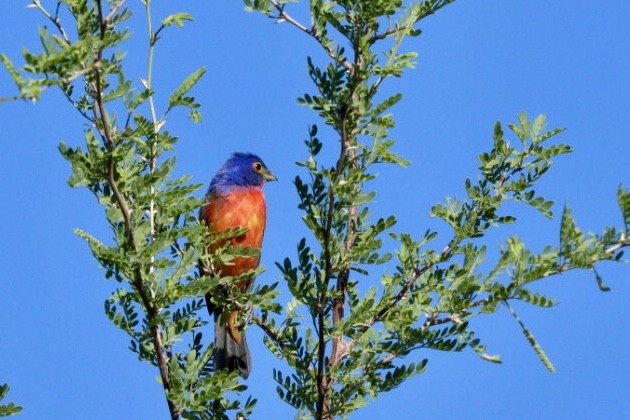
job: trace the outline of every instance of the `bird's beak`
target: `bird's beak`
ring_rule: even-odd
[[[263,167],[260,172],[260,173],[265,181],[269,182],[270,181],[276,181],[278,180],[276,176],[270,171],[267,168]]]

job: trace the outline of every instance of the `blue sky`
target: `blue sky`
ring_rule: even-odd
[[[576,152],[559,158],[537,190],[556,201],[556,215],[565,203],[572,207],[578,224],[586,231],[601,231],[605,225],[621,225],[615,194],[619,182],[630,188],[630,3],[620,0],[600,4],[589,1],[459,1],[422,23],[423,35],[404,44],[407,49],[420,52],[417,68],[386,84],[388,92],[403,91],[404,99],[394,109],[396,150],[412,161],[410,168],[383,168],[374,186],[379,190],[374,208],[378,215],[398,214],[398,230],[419,234],[429,228],[440,230],[444,242],[449,231],[428,216],[431,206],[449,196],[462,195],[464,178],[476,176],[477,154],[490,148],[494,121],[513,122],[520,111],[548,114],[550,127],[567,127],[559,140],[570,144]],[[0,297],[0,382],[12,385],[8,400],[26,406],[21,418],[164,419],[167,413],[156,370],[127,351],[128,338],[105,318],[102,303],[116,286],[105,279],[84,242],[71,232],[76,226],[104,239],[109,237],[101,209],[86,190],[71,190],[65,182],[71,171],[57,151],[57,143],[82,144],[83,121],[56,92],[50,91],[37,103],[0,103],[3,139],[0,143],[0,191],[4,224],[0,224]],[[630,418],[630,364],[626,353],[630,342],[629,267],[604,263],[599,270],[613,292],[600,293],[591,273],[571,273],[542,282],[535,288],[558,299],[560,304],[551,310],[515,305],[557,368],[556,374],[548,373],[527,344],[516,324],[504,310],[473,322],[491,354],[500,354],[505,362],[499,366],[482,361],[471,351],[455,354],[427,352],[416,356],[429,358],[428,370],[351,416],[358,419],[405,418],[496,419],[554,418]],[[188,11],[197,19],[183,30],[168,31],[157,49],[154,84],[158,87],[158,105],[164,105],[169,92],[197,67],[206,66],[209,71],[195,92],[202,105],[203,123],[194,126],[181,113],[168,121],[167,129],[179,136],[178,170],[204,185],[233,150],[257,152],[282,181],[266,186],[269,218],[262,260],[268,270],[256,281],[272,283],[280,278],[274,263],[293,253],[304,232],[291,179],[301,172],[293,163],[307,156],[303,144],[309,124],[318,123],[315,113],[296,104],[296,97],[312,91],[305,64],[307,55],[322,58],[314,42],[287,24],[276,24],[260,15],[245,13],[240,2],[202,2],[187,0],[154,7],[155,19],[173,12]],[[249,332],[255,367],[247,385],[259,401],[253,419],[293,418],[293,409],[278,400],[270,370],[283,367],[263,347],[260,332],[252,327]],[[17,59],[23,46],[38,50],[37,27],[44,21],[23,1],[0,2],[0,50]],[[497,248],[508,235],[517,234],[533,249],[557,243],[559,222],[517,206],[518,224],[488,237],[489,248]],[[145,20],[137,0],[131,0],[133,39],[127,47],[141,54],[130,54],[127,70],[137,81],[144,73]],[[0,70],[0,97],[15,93],[6,73]]]

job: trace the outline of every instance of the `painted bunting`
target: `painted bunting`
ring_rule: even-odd
[[[233,245],[247,246],[260,249],[262,244],[266,223],[266,202],[262,188],[265,182],[277,180],[276,176],[270,171],[259,157],[250,153],[234,153],[224,164],[212,179],[203,205],[198,216],[214,233],[233,228],[242,227],[248,229],[243,235],[226,239]],[[238,311],[232,311],[222,323],[220,317],[223,308],[217,307],[211,302],[211,294],[206,294],[206,302],[209,313],[214,315],[215,337],[214,364],[216,370],[227,369],[231,371],[238,370],[240,377],[248,378],[252,365],[251,358],[244,333],[237,319]],[[260,254],[253,257],[236,257],[230,263],[212,267],[214,273],[221,276],[238,276],[259,266]],[[247,290],[254,279],[236,284],[242,290]],[[216,243],[211,246],[215,249],[223,243]]]

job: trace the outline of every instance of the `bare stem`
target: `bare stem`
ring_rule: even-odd
[[[111,9],[109,14],[104,18],[104,21],[108,23],[112,21],[112,20],[118,12],[125,2],[127,0],[119,0],[117,4]]]
[[[33,7],[37,9],[47,17],[55,26],[61,35],[65,42],[69,45],[71,44],[70,39],[62,25],[57,13],[59,9],[61,2],[59,1],[57,5],[57,11],[54,16],[46,9],[42,5],[39,0],[32,0],[32,6],[28,7]]]
[[[630,246],[630,239],[625,239],[607,248],[604,252],[608,254],[612,254],[625,247]]]

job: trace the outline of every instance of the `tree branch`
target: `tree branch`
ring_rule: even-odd
[[[378,41],[385,39],[397,33],[411,29],[417,22],[437,12],[438,10],[455,1],[456,0],[440,0],[440,1],[425,8],[423,4],[418,4],[419,12],[417,15],[406,24],[395,28],[389,28],[383,32],[375,35],[370,39],[369,43],[373,44]]]
[[[43,80],[44,84],[39,88],[41,88],[40,93],[54,86],[69,84],[77,79],[90,73],[102,67],[102,61],[95,61],[92,65],[77,71],[73,73],[67,77],[53,81],[49,79]],[[24,94],[22,94],[9,97],[0,97],[0,103],[5,102],[16,100],[35,100],[35,97]]]
[[[630,238],[628,239],[623,239],[619,242],[611,246],[604,250],[605,253],[609,254],[613,254],[621,249],[625,247],[630,246]]]
[[[251,319],[252,323],[253,323],[262,329],[265,334],[287,355],[287,359],[291,361],[295,361],[299,359],[299,356],[293,352],[286,354],[289,351],[289,346],[283,340],[279,333],[257,316],[252,314]]]
[[[65,42],[69,45],[71,44],[70,39],[62,25],[58,15],[59,7],[62,2],[58,1],[55,16],[54,16],[49,12],[41,5],[40,0],[32,0],[32,4],[26,7],[33,7],[37,9],[47,17],[55,26],[61,35]]]
[[[354,74],[354,68],[352,64],[342,57],[337,54],[325,41],[323,37],[317,32],[315,28],[308,28],[304,25],[285,12],[284,7],[286,5],[281,5],[275,0],[270,0],[275,9],[276,9],[279,15],[274,18],[277,18],[279,22],[285,21],[307,34],[318,42],[324,49],[328,55],[347,70],[350,74]]]
[[[119,0],[117,4],[111,9],[109,14],[104,18],[104,20],[108,25],[112,20],[113,18],[118,12],[125,2],[127,0]]]
[[[117,204],[122,214],[126,239],[135,254],[139,251],[135,240],[130,208],[124,196],[118,186],[115,175],[115,164],[111,152],[116,148],[116,141],[112,133],[103,99],[102,76],[100,68],[95,68],[96,75],[95,80],[94,99],[96,103],[95,113],[96,121],[101,120],[99,132],[106,147],[110,153],[106,181],[111,189]],[[153,303],[144,284],[144,278],[141,267],[138,263],[134,263],[134,271],[133,285],[140,297],[145,310],[155,350],[156,360],[165,392],[170,414],[172,419],[179,419],[179,410],[167,395],[171,387],[167,358],[165,354],[159,325],[156,321],[159,311]],[[108,27],[116,12],[123,4],[124,0],[120,1],[104,19],[101,0],[96,0],[98,15],[100,22],[100,37],[102,42],[107,32]],[[102,61],[103,48],[98,49],[96,62]]]

